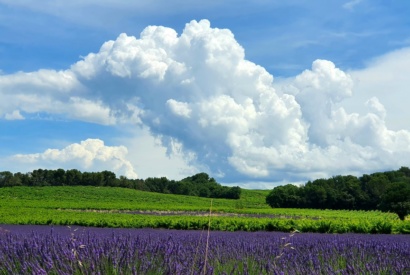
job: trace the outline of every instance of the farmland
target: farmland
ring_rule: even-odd
[[[16,187],[0,189],[0,224],[68,225],[103,227],[142,228],[194,229],[203,229],[208,227],[208,213],[211,201],[209,198],[153,193],[123,188],[105,187],[68,187]],[[264,201],[268,191],[244,190],[240,200],[212,199],[212,221],[210,226],[211,230],[232,231],[278,231],[289,232],[296,229],[301,232],[336,233],[363,233],[406,234],[410,233],[410,220],[400,221],[395,214],[376,211],[356,211],[270,208]]]
[[[141,229],[125,229],[31,226],[3,226],[0,236],[0,274],[408,274],[410,265],[410,239],[403,235],[325,234],[290,234],[275,232],[211,232],[209,239],[205,231],[199,230],[194,231]]]
[[[22,187],[0,188],[0,274],[359,274],[407,274],[410,267],[410,240],[406,234],[410,233],[410,220],[400,221],[396,214],[373,211],[352,211],[305,209],[272,209],[264,202],[268,191],[259,190],[243,190],[240,200],[199,198],[190,196],[164,194],[134,190],[125,188],[80,186],[72,187],[62,186],[58,187]],[[378,233],[374,234],[359,234],[355,233]]]

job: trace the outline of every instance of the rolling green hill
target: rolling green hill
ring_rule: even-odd
[[[15,207],[45,208],[52,209],[87,209],[110,210],[159,210],[164,211],[168,210],[175,211],[208,211],[210,206],[211,199],[198,197],[148,192],[125,188],[107,187],[75,186],[76,187],[65,186],[63,187],[22,187],[0,188],[0,206]],[[239,200],[222,199],[212,199],[214,211],[231,212],[240,212],[246,209],[251,210],[272,209],[264,202],[269,190],[244,190],[243,194]]]
[[[264,201],[270,190],[244,190],[239,200],[201,198],[197,197],[147,192],[124,188],[106,187],[77,186],[72,187],[63,186],[59,187],[16,187],[0,188],[0,224],[40,224],[73,225],[108,227],[142,227],[188,229],[205,229],[208,225],[210,208],[212,203],[212,222],[211,229],[220,230],[233,230],[255,231],[262,230],[289,231],[297,229],[302,232],[336,232],[340,233],[349,232],[374,233],[410,233],[410,221],[399,221],[395,214],[372,211],[358,211],[270,208]]]

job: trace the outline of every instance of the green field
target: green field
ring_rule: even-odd
[[[126,227],[141,228],[145,227],[160,228],[189,229],[203,229],[208,227],[211,199],[188,196],[155,193],[123,188],[103,187],[22,187],[0,188],[0,224],[38,224],[77,225],[107,227]],[[243,190],[240,200],[212,199],[211,229],[216,230],[237,231],[235,230],[252,231],[268,230],[273,231],[289,231],[296,230],[304,232],[341,233],[351,232],[364,233],[397,233],[406,234],[410,233],[410,220],[400,221],[395,214],[376,211],[356,211],[270,208],[265,202],[265,198],[269,190]]]

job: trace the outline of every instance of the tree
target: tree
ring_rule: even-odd
[[[154,178],[150,177],[145,180],[145,183],[149,188],[151,192],[165,193],[165,192],[167,189],[169,181],[166,177],[162,177],[158,178],[156,177]]]
[[[405,182],[395,182],[390,185],[386,190],[382,197],[380,205],[380,209],[384,211],[389,211],[393,212],[397,214],[401,220],[404,220],[406,216],[410,214],[410,184]]]
[[[371,209],[377,209],[377,208],[380,203],[382,195],[383,195],[390,184],[390,180],[389,179],[385,174],[381,173],[375,173],[370,176],[369,180],[365,183],[364,187],[369,199],[367,202],[366,208],[370,210]]]
[[[11,183],[13,178],[13,174],[11,172],[7,171],[2,171],[4,172],[0,172],[0,187],[7,187],[12,186]]]
[[[103,177],[103,183],[101,183],[105,186],[116,186],[116,180],[117,182],[116,174],[110,171],[105,170],[101,172],[101,173]]]
[[[82,178],[81,185],[88,186],[102,186],[103,184],[103,174],[98,172],[85,172],[83,173],[82,174]]]
[[[402,173],[407,177],[410,177],[410,169],[407,167],[401,167],[398,171]]]
[[[25,186],[29,185],[29,179],[27,174],[24,174],[20,172],[18,172],[14,174],[14,180],[15,184],[12,186]]]
[[[65,170],[64,170],[60,168],[54,171],[49,170],[49,178],[50,176],[49,183],[53,186],[58,186],[65,185],[66,183],[66,179]]]
[[[75,169],[70,169],[72,170],[67,170],[65,174],[66,182],[67,185],[71,186],[80,185],[82,182],[82,174],[79,170]]]
[[[234,186],[236,187],[228,187],[224,197],[230,199],[239,199],[241,194],[241,188],[238,186]]]
[[[204,186],[199,186],[201,187],[198,187],[199,196],[202,197],[210,197],[211,193],[209,189],[210,188],[208,188]]]
[[[299,196],[300,192],[299,187],[296,186],[291,184],[287,184],[287,185],[275,187],[268,195],[266,198],[266,203],[268,204],[273,208],[277,207],[278,208],[282,207],[287,208],[294,208],[299,207],[303,199]]]
[[[42,186],[49,185],[49,183],[47,181],[47,170],[39,169],[35,170],[34,169],[30,175],[30,185],[35,186]]]
[[[306,206],[307,208],[326,209],[327,207],[327,192],[325,187],[317,185],[307,185],[304,187],[304,191],[306,202]]]

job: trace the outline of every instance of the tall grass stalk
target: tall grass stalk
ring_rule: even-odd
[[[276,262],[284,255],[285,251],[285,249],[290,249],[294,250],[295,249],[292,245],[291,239],[295,234],[300,232],[296,229],[292,231],[288,237],[282,237],[281,240],[283,242],[281,246],[280,245],[279,253],[274,259],[273,263],[275,267],[276,269],[277,267]]]
[[[211,222],[212,210],[212,204],[213,200],[211,199],[210,209],[209,214],[208,228],[206,244],[205,256],[204,265],[204,272],[203,274],[205,275],[206,273],[207,262],[208,254],[209,239],[210,235]]]

